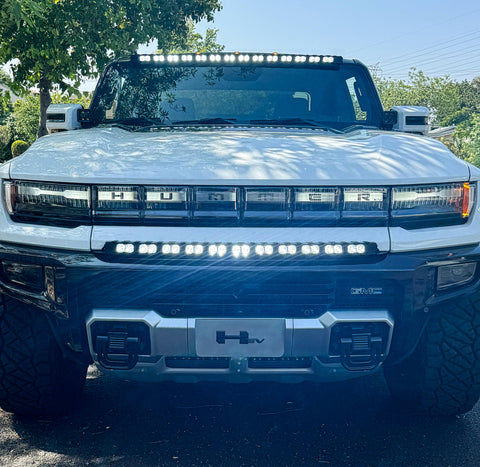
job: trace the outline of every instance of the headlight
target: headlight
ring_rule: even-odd
[[[409,225],[416,224],[426,227],[430,225],[448,225],[457,224],[465,222],[472,209],[474,198],[474,186],[467,183],[450,183],[450,184],[397,187],[392,189],[392,206],[391,215],[393,225],[400,225],[408,227]]]
[[[9,213],[13,218],[22,222],[34,222],[42,224],[73,224],[90,222],[90,187],[82,185],[33,182],[20,182],[5,182],[4,186],[6,207]]]

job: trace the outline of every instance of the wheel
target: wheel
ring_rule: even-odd
[[[450,303],[433,312],[420,341],[412,355],[397,365],[384,367],[384,373],[391,393],[397,401],[431,415],[455,415],[464,413],[473,408],[480,396],[480,311],[470,299],[462,299],[454,303]]]
[[[6,411],[13,412],[20,415],[36,417],[41,416],[54,416],[65,414],[79,399],[86,377],[87,366],[64,358],[58,345],[43,311],[6,297],[0,296],[0,407]]]

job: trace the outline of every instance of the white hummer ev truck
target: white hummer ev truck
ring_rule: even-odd
[[[457,414],[470,410],[480,396],[480,314],[479,310],[480,208],[476,199],[480,170],[455,157],[443,144],[422,134],[428,131],[425,108],[399,107],[385,113],[372,80],[364,64],[334,56],[224,53],[220,54],[136,55],[108,66],[100,79],[89,110],[71,106],[53,106],[48,110],[49,127],[64,131],[39,139],[24,154],[0,167],[2,201],[0,211],[0,407],[18,414],[41,415],[63,412],[79,398],[88,365],[94,362],[101,370],[131,379],[191,382],[202,380],[242,381],[338,381],[383,370],[394,398],[431,414]]]

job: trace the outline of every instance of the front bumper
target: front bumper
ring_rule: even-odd
[[[213,262],[202,264],[138,264],[106,262],[93,254],[26,247],[4,243],[0,248],[0,261],[42,266],[43,290],[34,290],[27,284],[14,283],[2,272],[0,283],[1,292],[51,313],[56,318],[51,320],[59,343],[85,361],[92,359],[105,369],[138,378],[190,381],[201,379],[239,380],[268,379],[293,381],[307,379],[336,380],[375,371],[384,360],[399,361],[413,350],[430,315],[445,302],[465,295],[478,296],[478,272],[469,284],[439,292],[435,287],[437,267],[444,264],[480,261],[480,248],[476,246],[396,254],[383,254],[364,262],[343,262],[333,261],[304,265],[294,264],[288,261],[272,264]],[[277,337],[272,347],[256,341],[266,337],[271,324]],[[144,332],[129,335],[129,322],[145,324]],[[107,323],[107,331],[95,332],[95,323]],[[242,346],[242,331],[254,342]],[[226,340],[221,344],[222,332]]]

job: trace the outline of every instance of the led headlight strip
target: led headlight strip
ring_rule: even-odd
[[[3,185],[5,206],[14,221],[34,224],[75,226],[89,224],[104,224],[202,226],[305,226],[309,227],[338,225],[345,226],[398,226],[408,229],[426,228],[433,226],[456,225],[467,222],[475,204],[476,192],[476,183],[458,182],[440,184],[385,187],[372,186],[338,187],[313,186],[307,187],[263,186],[215,186],[85,185],[29,181],[5,181]]]
[[[218,258],[227,257],[238,258],[279,256],[280,257],[305,256],[324,256],[328,257],[337,256],[359,256],[379,253],[376,244],[366,242],[354,243],[261,243],[180,243],[168,242],[164,243],[136,242],[108,242],[103,249],[104,253],[122,256],[150,257],[154,256],[169,257],[175,257],[182,256],[194,258],[203,257],[213,257]]]

